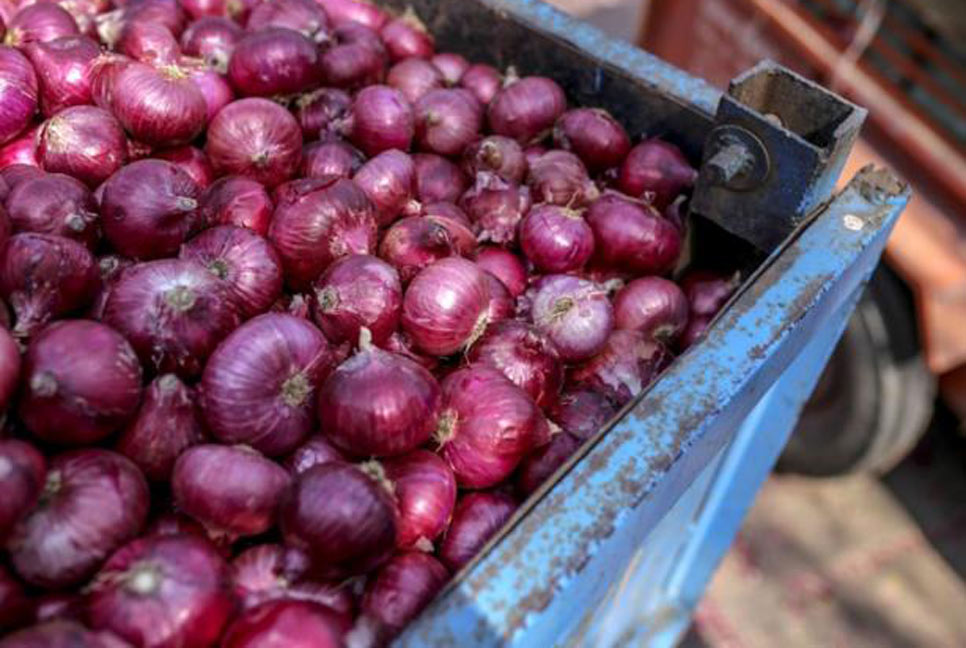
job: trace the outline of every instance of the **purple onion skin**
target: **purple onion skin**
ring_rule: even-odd
[[[267,311],[281,295],[283,280],[280,258],[266,239],[248,229],[231,225],[220,225],[206,230],[186,243],[182,248],[178,257],[200,263],[222,281],[235,307],[246,319]]]
[[[551,407],[557,400],[564,378],[564,369],[558,353],[552,342],[533,326],[514,320],[496,322],[471,349],[468,360],[474,365],[488,366],[499,371],[527,393],[543,410]]]
[[[187,71],[174,64],[168,64],[157,69],[145,63],[135,62],[120,71],[114,82],[111,109],[118,120],[134,139],[151,145],[172,146],[191,142],[204,128],[207,115],[207,105],[201,92],[191,80]]]
[[[574,454],[581,444],[580,440],[566,432],[561,432],[554,435],[549,444],[536,450],[525,458],[518,469],[515,482],[517,490],[521,497],[527,497],[537,490],[548,478]]]
[[[415,127],[413,108],[400,91],[387,86],[375,85],[366,87],[357,94],[352,109],[352,127],[350,137],[354,144],[370,157],[389,149],[408,150],[414,137]]]
[[[0,164],[5,168],[10,168],[5,165],[22,167],[27,166],[37,168],[40,164],[36,156],[37,144],[37,136],[40,126],[32,126],[5,145],[0,144]]]
[[[361,603],[361,623],[366,625],[382,641],[388,641],[400,633],[435,597],[449,579],[450,574],[445,566],[433,556],[417,551],[397,554],[374,575],[367,584]]]
[[[325,86],[346,89],[353,89],[382,82],[388,59],[388,55],[376,32],[360,24],[346,24],[338,26],[333,32],[336,44],[322,53],[319,64]]]
[[[334,25],[353,24],[357,23],[374,30],[380,29],[388,21],[388,16],[384,10],[368,0],[320,0],[319,2]]]
[[[592,171],[601,171],[619,166],[631,149],[630,139],[625,129],[606,110],[595,108],[578,108],[567,111],[557,120],[553,133],[554,142],[557,147],[575,153]]]
[[[39,90],[36,72],[26,57],[14,48],[0,45],[0,108],[0,144],[4,144],[13,140],[27,128],[38,108]]]
[[[173,374],[165,374],[153,380],[145,390],[143,401],[135,418],[119,436],[115,449],[135,463],[151,482],[165,482],[169,480],[177,457],[186,449],[201,442],[205,437],[199,421],[193,391]]]
[[[327,606],[307,600],[271,600],[251,609],[238,616],[229,627],[220,645],[224,648],[255,648],[272,645],[300,648],[342,648],[347,623],[343,616]]]
[[[616,194],[609,194],[602,197],[589,206],[585,216],[594,233],[595,241],[595,260],[598,265],[638,274],[662,274],[673,268],[681,252],[682,242],[680,233],[675,226],[666,220],[650,205],[633,201]]]
[[[282,467],[248,447],[203,444],[190,447],[178,457],[173,470],[171,482],[174,500],[179,508],[205,526],[211,536],[234,538],[257,535],[270,529],[274,523],[278,500],[290,484],[290,476]]]
[[[303,149],[301,175],[310,178],[326,179],[333,176],[347,178],[351,177],[366,162],[363,153],[345,141],[318,141],[307,144]]]
[[[312,92],[299,97],[296,103],[297,109],[296,113],[305,139],[310,140],[315,139],[326,140],[332,137],[341,137],[346,127],[345,121],[352,105],[352,97],[344,91],[336,88],[321,88]]]
[[[205,153],[198,148],[191,146],[182,146],[154,152],[152,157],[170,162],[186,173],[202,190],[207,188],[213,180],[213,171]]]
[[[666,347],[645,337],[642,333],[635,331],[615,330],[609,337],[604,348],[598,355],[571,369],[569,377],[571,383],[586,386],[606,396],[618,406],[622,406],[641,393],[673,359]]]
[[[493,275],[489,273],[485,273],[489,289],[490,297],[487,309],[487,319],[488,323],[493,323],[512,318],[514,317],[516,310],[515,301],[501,281]]]
[[[39,132],[37,142],[37,155],[40,166],[49,172],[67,174],[83,182],[90,188],[97,187],[122,167],[127,161],[127,141],[122,126],[113,115],[104,109],[93,106],[74,106],[62,110],[44,123]]]
[[[144,526],[149,506],[148,486],[137,467],[126,458],[114,452],[98,449],[84,449],[55,456],[49,466],[45,488],[41,501],[15,529],[7,544],[13,567],[26,583],[45,588],[64,588],[80,584],[92,575],[100,565],[115,549],[136,536]]]
[[[523,181],[527,171],[528,165],[521,146],[513,139],[499,135],[490,135],[479,140],[466,148],[463,155],[463,169],[471,177],[482,171],[493,173],[509,182],[519,183]]]
[[[677,341],[676,348],[678,352],[682,353],[702,339],[710,326],[712,318],[698,315],[690,318],[687,325]]]
[[[434,39],[425,26],[412,11],[408,11],[404,15],[390,20],[381,28],[380,34],[393,61],[398,61],[410,57],[430,58],[435,52]]]
[[[617,408],[603,395],[593,390],[585,388],[566,389],[561,395],[549,413],[550,419],[565,431],[580,440],[586,440],[592,436],[617,414]]]
[[[0,501],[0,543],[5,540],[18,522],[26,514],[37,504],[45,483],[46,463],[42,454],[33,446],[26,442],[14,439],[1,439],[0,444],[0,489],[5,495]],[[0,584],[4,581],[5,574],[0,566]],[[6,627],[2,614],[0,614],[0,628]]]
[[[445,81],[443,73],[432,63],[424,59],[411,57],[402,60],[394,65],[389,71],[386,78],[386,84],[399,90],[409,102],[415,105],[420,99],[430,91],[443,88]]]
[[[15,340],[5,327],[0,326],[0,416],[10,403],[17,388],[20,373],[21,363],[20,350]],[[0,304],[0,308],[6,309],[5,305]]]
[[[12,16],[7,26],[7,33],[5,37],[5,44],[21,47],[35,41],[46,42],[60,37],[78,34],[78,27],[72,16],[63,7],[51,2],[40,2],[32,5],[23,6]]]
[[[181,48],[183,53],[188,56],[201,58],[209,65],[223,74],[227,71],[228,62],[235,45],[244,36],[244,31],[236,22],[222,16],[204,16],[191,23],[181,36]]]
[[[4,637],[2,644],[3,648],[128,648],[129,644],[122,641],[112,634],[93,632],[76,620],[72,619],[52,619],[20,630]]]
[[[366,195],[352,180],[336,178],[321,188],[301,196],[290,203],[278,203],[269,231],[269,238],[281,257],[287,283],[295,290],[306,289],[336,259],[353,254],[369,254],[375,249],[377,238],[377,226],[374,207]]]
[[[349,459],[322,435],[316,435],[311,437],[294,451],[283,463],[293,476],[303,472],[316,465],[332,462],[345,462]]]
[[[666,344],[672,343],[682,333],[688,322],[689,306],[687,298],[682,290],[674,283],[660,277],[642,277],[629,283],[620,290],[614,300],[615,324],[617,329],[635,330],[644,334],[646,338]]]
[[[20,417],[34,435],[48,442],[67,445],[89,444],[101,440],[122,426],[135,415],[141,395],[141,368],[131,347],[123,337],[108,326],[88,320],[72,320],[52,324],[33,339],[24,357],[23,376],[24,388],[19,407]]]
[[[413,201],[415,185],[415,168],[412,158],[402,151],[392,149],[380,153],[364,164],[355,174],[354,181],[366,194],[375,206],[377,221],[380,226],[387,226],[394,222],[403,210]]]
[[[150,260],[172,255],[176,253],[197,221],[197,210],[202,189],[189,175],[172,163],[160,160],[140,160],[123,167],[107,181],[101,203],[105,237],[119,253],[129,257]]]
[[[457,85],[463,75],[470,66],[470,62],[460,54],[445,52],[434,55],[431,60],[432,64],[442,73],[445,85],[452,86]]]
[[[693,186],[697,178],[697,171],[691,166],[678,147],[670,143],[657,139],[650,139],[638,144],[628,153],[620,170],[617,186],[625,193],[632,196],[650,198],[655,207],[663,210],[683,191]]]
[[[454,573],[458,571],[474,557],[494,534],[507,522],[517,508],[517,502],[510,496],[496,491],[465,494],[457,503],[452,522],[441,546],[439,556],[441,561]]]
[[[330,28],[328,18],[321,6],[313,0],[270,0],[256,5],[249,16],[245,26],[248,32],[263,30],[267,28],[286,28],[300,32],[308,38],[317,43],[326,44],[330,38]]]
[[[521,224],[519,235],[521,248],[526,256],[538,270],[547,273],[566,273],[579,271],[592,257],[594,250],[594,237],[592,229],[583,218],[582,212],[555,205],[541,204],[532,208]]]
[[[441,202],[456,203],[469,186],[469,180],[456,164],[445,158],[437,155],[420,153],[413,156],[416,175],[416,195],[419,201],[427,204]]]
[[[194,262],[172,259],[139,264],[124,272],[108,296],[103,319],[127,338],[143,362],[156,371],[175,373],[184,379],[199,375],[208,356],[222,338],[238,325],[240,318],[221,282],[203,266]]]
[[[685,275],[681,282],[681,286],[686,294],[692,313],[697,316],[710,319],[720,311],[734,293],[739,284],[739,277],[735,275],[728,276],[704,270],[692,270]]]
[[[518,256],[504,248],[493,245],[482,246],[477,252],[475,259],[478,266],[496,276],[508,290],[513,298],[517,298],[525,291],[527,284],[527,271],[523,263]]]
[[[0,631],[8,632],[24,624],[33,604],[28,598],[21,583],[10,574],[5,566],[0,565]]]
[[[23,181],[35,178],[40,176],[44,173],[38,166],[21,163],[12,163],[0,169],[0,177],[5,183],[10,191],[14,189],[16,185]]]
[[[585,166],[575,154],[561,150],[552,150],[530,161],[527,181],[535,201],[571,207],[581,207],[596,199],[600,195],[596,185],[590,180]]]
[[[417,144],[423,150],[445,156],[459,156],[479,135],[483,121],[482,107],[472,95],[460,89],[438,89],[427,92],[415,105],[415,136]]]
[[[91,103],[91,68],[94,61],[100,54],[100,48],[94,40],[85,36],[67,36],[47,42],[32,42],[25,47],[25,52],[37,72],[40,94],[40,104],[44,116],[51,117],[66,107]]]
[[[92,249],[99,237],[97,206],[89,190],[80,182],[69,176],[58,174],[50,174],[19,183],[6,199],[7,211],[14,230],[57,235],[75,240]]]
[[[232,85],[241,95],[250,96],[269,97],[277,95],[286,95],[303,92],[315,87],[321,82],[321,72],[319,66],[319,53],[315,43],[300,32],[280,27],[270,27],[249,33],[236,44],[229,62],[227,74]]]
[[[520,223],[529,211],[532,205],[531,193],[528,187],[509,182],[492,173],[482,171],[476,175],[475,183],[460,199],[459,204],[467,213],[477,229],[480,241],[487,241],[506,246],[511,246],[515,244]]]
[[[98,287],[98,274],[96,260],[82,244],[60,236],[27,232],[13,235],[5,246],[0,266],[0,294],[10,305],[16,317],[16,324],[12,332],[15,337],[30,337],[49,321],[83,308],[93,301]]]
[[[459,85],[471,91],[483,105],[488,105],[499,92],[503,84],[502,74],[495,68],[485,64],[474,64],[465,70],[459,81]]]
[[[397,532],[395,504],[389,491],[359,468],[350,464],[333,462],[314,466],[296,477],[292,487],[281,502],[279,520],[282,533],[287,545],[306,553],[312,561],[312,572],[319,577],[343,577],[367,572],[386,559],[395,546]]]
[[[135,60],[154,65],[162,65],[174,62],[180,54],[180,47],[178,41],[167,27],[158,23],[142,21],[134,21],[124,25],[114,46],[116,51]]]
[[[113,633],[134,645],[198,647],[213,645],[233,612],[234,605],[228,580],[228,567],[211,544],[199,538],[183,535],[139,539],[118,550],[105,565],[90,587],[88,614],[92,627]]]
[[[510,137],[525,144],[541,138],[552,129],[554,124],[567,108],[566,98],[563,91],[555,81],[544,77],[525,77],[505,85],[493,98],[489,105],[487,114],[490,127],[493,133]]]
[[[546,277],[534,298],[532,308],[532,319],[535,326],[549,337],[566,363],[574,362],[591,358],[603,349],[613,327],[613,311],[605,290],[590,281],[567,275],[552,275]]]
[[[333,355],[325,336],[308,321],[288,314],[270,313],[255,318],[234,331],[218,346],[206,365],[202,379],[200,404],[207,427],[215,438],[224,443],[243,443],[271,456],[281,456],[294,450],[316,427],[315,408],[317,390],[332,368]]]
[[[379,250],[380,256],[398,270],[399,275],[404,283],[408,283],[422,270],[440,259],[458,255],[459,251],[449,230],[442,224],[430,218],[422,217],[408,217],[394,223],[384,234]]]
[[[405,455],[381,461],[387,477],[393,484],[399,510],[397,548],[403,551],[412,550],[432,551],[433,542],[448,528],[457,497],[457,484],[452,471],[446,462],[434,453],[424,450],[416,450]]]
[[[206,123],[210,123],[222,109],[235,100],[235,94],[227,79],[206,63],[181,56],[180,61],[191,81],[201,93],[206,105]]]
[[[357,342],[362,328],[368,328],[375,344],[382,345],[399,326],[402,298],[402,287],[399,275],[393,267],[380,259],[367,255],[354,255],[337,260],[327,270],[314,285],[313,317],[328,339],[336,343]]]
[[[233,225],[246,228],[262,236],[266,237],[274,208],[273,203],[264,186],[252,179],[239,176],[226,176],[218,179],[207,188],[201,197],[199,215],[204,226]]]

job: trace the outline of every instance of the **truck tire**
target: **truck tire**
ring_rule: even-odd
[[[779,461],[779,469],[814,476],[828,476],[857,472],[884,473],[893,467],[912,450],[927,428],[931,418],[936,392],[936,380],[925,365],[918,342],[914,306],[905,285],[885,266],[880,266],[873,276],[809,402],[805,406],[798,426]]]

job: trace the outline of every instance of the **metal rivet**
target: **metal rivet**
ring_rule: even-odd
[[[847,214],[843,216],[843,225],[848,229],[852,231],[860,231],[864,226],[864,222],[862,218],[853,214]]]

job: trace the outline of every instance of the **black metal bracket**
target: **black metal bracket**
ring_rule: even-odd
[[[829,198],[867,113],[864,109],[774,62],[764,61],[733,80],[719,102],[713,127],[706,141],[691,209],[768,253],[782,242],[817,207]]]

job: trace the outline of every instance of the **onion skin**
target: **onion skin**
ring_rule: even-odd
[[[320,577],[337,577],[365,573],[383,561],[394,548],[397,532],[395,503],[387,489],[354,465],[334,462],[314,466],[296,477],[293,486],[282,500],[279,517],[281,530],[287,545],[305,552],[312,559],[313,572]]]
[[[12,141],[27,128],[38,108],[39,89],[37,76],[34,68],[23,54],[11,47],[0,45],[0,119],[0,145]]]
[[[338,613],[323,605],[308,601],[274,600],[262,604],[242,614],[230,626],[221,644],[222,648],[257,648],[270,645],[284,646],[288,648],[341,648],[344,644],[342,638],[345,631],[345,621]]]
[[[584,388],[575,388],[564,391],[550,412],[550,419],[568,433],[580,440],[588,439],[601,429],[604,425],[616,415],[618,410],[605,396],[595,391]]]
[[[37,141],[37,156],[39,164],[48,172],[67,174],[83,182],[90,188],[98,186],[121,168],[127,160],[127,141],[121,124],[107,111],[94,106],[74,106],[65,109],[44,123],[39,131]]]
[[[498,135],[491,135],[477,141],[466,148],[463,155],[463,169],[471,177],[482,171],[493,173],[509,182],[519,183],[523,181],[527,171],[528,165],[521,146],[513,139]]]
[[[367,0],[318,0],[334,25],[342,25],[348,23],[359,23],[371,29],[378,30],[387,22],[388,16],[382,9]]]
[[[134,139],[153,145],[168,146],[187,143],[196,137],[204,128],[207,114],[207,105],[201,92],[191,80],[187,71],[175,64],[167,64],[157,69],[145,63],[132,62],[118,73],[113,85],[111,104],[112,111],[119,121]]]
[[[402,298],[402,288],[399,275],[393,267],[381,260],[368,255],[352,255],[338,260],[329,267],[314,285],[313,318],[328,338],[335,343],[357,342],[363,326],[370,331],[373,342],[378,345],[382,345],[399,326]]]
[[[186,243],[181,250],[179,258],[197,262],[205,266],[217,277],[224,282],[225,289],[237,310],[246,319],[267,311],[281,295],[283,279],[280,258],[266,239],[247,229],[230,225],[220,225],[206,230]]]
[[[599,265],[637,274],[662,274],[672,269],[680,254],[682,246],[681,236],[674,225],[662,218],[654,208],[644,203],[636,202],[616,194],[610,194],[602,197],[589,206],[585,216],[594,233],[595,241],[595,260]]]
[[[0,177],[8,187],[8,191],[11,191],[21,182],[42,176],[44,173],[38,166],[19,163],[14,163],[0,168]]]
[[[590,180],[585,166],[575,154],[560,150],[552,150],[529,161],[529,171],[527,181],[535,201],[571,207],[581,207],[596,199],[599,194],[595,184]]]
[[[449,355],[469,346],[484,333],[487,325],[487,309],[490,298],[488,282],[482,270],[469,261],[456,257],[449,257],[438,261],[424,269],[413,279],[404,295],[402,317],[402,325],[417,347],[428,354],[441,356]]]
[[[250,32],[262,30],[269,28],[285,28],[297,31],[316,43],[325,44],[330,40],[330,28],[328,18],[321,6],[312,0],[268,0],[255,5],[246,22],[246,30]]]
[[[615,324],[617,329],[635,330],[644,334],[646,338],[666,344],[670,344],[682,333],[688,322],[689,310],[688,300],[683,291],[674,283],[660,277],[642,277],[629,283],[619,291],[614,300]]]
[[[79,31],[76,22],[70,14],[60,6],[52,2],[39,2],[34,4],[23,6],[14,14],[7,25],[7,32],[4,39],[5,44],[18,47],[22,47],[32,42],[46,42],[60,37],[76,35]]]
[[[201,444],[189,448],[178,457],[172,475],[171,484],[175,502],[179,508],[203,524],[213,537],[236,538],[257,535],[270,529],[274,522],[278,500],[290,483],[289,473],[280,466],[248,447]]]
[[[5,494],[0,503],[0,542],[5,540],[18,521],[36,505],[44,486],[46,473],[46,463],[42,454],[33,446],[26,442],[14,439],[0,439],[0,489]],[[0,565],[0,591],[4,590],[4,583],[7,579],[5,571]],[[4,615],[0,612],[0,629],[9,626],[4,621]],[[4,602],[4,597],[0,594],[0,602]],[[4,610],[4,606],[0,605],[0,610]]]
[[[301,130],[295,118],[284,108],[266,99],[248,98],[233,102],[220,111],[208,126],[206,152],[217,175],[235,174],[252,178],[268,188],[273,188],[293,176],[300,163],[302,144]]]
[[[91,69],[94,61],[100,54],[100,49],[94,40],[85,36],[66,36],[47,42],[34,42],[27,45],[24,51],[37,73],[41,108],[44,116],[51,117],[66,107],[91,103]]]
[[[234,47],[244,34],[244,30],[235,22],[225,17],[217,16],[203,16],[191,23],[181,36],[181,48],[183,53],[188,56],[201,58],[216,70],[223,74],[227,71],[227,67]]]
[[[455,477],[447,463],[437,455],[429,451],[417,449],[405,455],[381,461],[387,477],[392,483],[399,510],[397,541],[396,545],[399,550],[432,551],[433,542],[447,529],[456,502],[457,488]]]
[[[339,26],[332,32],[337,44],[323,52],[320,59],[320,67],[325,85],[330,87],[352,89],[381,82],[383,78],[388,57],[383,44],[376,32],[360,24],[347,23]]]
[[[565,362],[575,362],[591,358],[602,350],[613,327],[613,310],[604,290],[592,282],[567,275],[549,275],[542,283],[533,300],[531,317],[535,326],[549,337]]]
[[[415,177],[415,167],[411,156],[398,150],[392,149],[380,153],[361,166],[354,176],[354,181],[366,194],[375,207],[377,221],[380,226],[386,226],[394,222],[404,208],[414,199]]]
[[[114,452],[98,449],[84,449],[55,456],[49,466],[46,485],[39,504],[16,528],[7,545],[14,568],[27,583],[44,588],[63,588],[80,584],[95,572],[100,565],[115,549],[136,536],[145,523],[149,502],[148,486],[137,467],[126,458]]]
[[[352,105],[352,97],[344,91],[336,88],[321,88],[298,98],[296,102],[297,109],[296,114],[304,136],[306,140],[318,139],[325,140],[333,136],[341,136],[346,128],[345,121]]]
[[[336,259],[353,254],[369,254],[376,248],[377,230],[373,205],[363,191],[351,180],[335,179],[319,189],[306,194],[290,203],[280,203],[276,209],[269,231],[269,238],[281,257],[287,283],[296,290],[307,288]]]
[[[413,156],[416,174],[416,195],[419,201],[429,204],[441,202],[456,203],[469,186],[469,180],[453,162],[441,156],[421,153]]]
[[[104,233],[107,239],[118,252],[129,257],[148,260],[174,255],[197,222],[197,209],[202,189],[189,175],[174,164],[166,161],[149,159],[134,162],[122,168],[107,181],[101,203]]]
[[[578,108],[567,111],[557,120],[553,133],[554,142],[557,147],[575,153],[592,171],[601,171],[619,166],[623,161],[631,149],[630,138],[622,125],[605,110],[597,108]]]
[[[19,407],[20,417],[34,435],[48,442],[70,445],[90,444],[99,441],[118,429],[135,415],[141,395],[141,368],[131,347],[119,333],[101,323],[84,320],[71,320],[56,323],[46,328],[33,339],[24,357],[23,380],[24,388]]]
[[[333,367],[333,355],[325,336],[309,322],[290,314],[270,313],[255,318],[232,332],[213,353],[203,371],[200,403],[205,421],[213,437],[224,443],[244,443],[270,456],[281,456],[294,450],[315,427],[315,406],[317,390]]]
[[[470,66],[470,62],[464,57],[455,53],[444,52],[434,55],[431,60],[432,64],[442,73],[445,84],[449,86],[453,86],[458,84],[461,78]]]
[[[311,437],[297,449],[285,460],[284,464],[293,476],[306,471],[313,466],[330,462],[343,462],[348,460],[344,454],[334,446],[323,435],[316,435]]]
[[[86,600],[81,594],[65,593],[49,593],[34,600],[32,613],[35,623],[45,623],[49,621],[59,620],[76,621],[80,622],[85,621],[86,605]]]
[[[470,351],[469,360],[475,366],[487,366],[500,372],[528,394],[543,410],[551,407],[556,401],[564,379],[563,365],[556,349],[550,340],[533,326],[514,320],[496,322]]]
[[[478,237],[481,242],[489,241],[504,246],[512,246],[516,241],[519,224],[533,206],[529,187],[508,182],[493,173],[479,172],[476,177],[474,185],[460,198],[459,204],[469,216],[478,232]]]
[[[407,284],[422,270],[440,259],[458,255],[459,251],[449,230],[442,224],[432,218],[420,217],[408,217],[394,223],[384,234],[379,250],[380,256],[397,269],[402,281]]]
[[[537,490],[548,478],[574,454],[581,444],[580,440],[566,432],[562,432],[554,435],[548,444],[536,450],[525,458],[521,464],[516,477],[516,487],[521,497],[527,497]]]
[[[402,330],[398,330],[392,334],[385,344],[383,348],[396,354],[408,358],[430,371],[435,371],[439,366],[439,361],[434,357],[423,354],[417,351],[409,335]]]
[[[589,387],[603,394],[619,406],[624,405],[642,392],[672,360],[672,356],[663,345],[646,338],[642,333],[636,331],[616,330],[610,335],[604,348],[599,354],[582,364],[572,369],[569,376],[572,383]]]
[[[94,248],[99,238],[97,206],[92,195],[85,185],[70,176],[59,174],[48,174],[21,182],[11,191],[6,200],[7,212],[14,230],[56,235],[75,240],[89,248]]]
[[[169,64],[175,61],[181,53],[178,41],[167,27],[158,23],[142,21],[124,23],[115,46],[116,51],[138,61],[155,65]]]
[[[458,501],[450,528],[443,541],[439,555],[441,561],[454,573],[458,571],[475,556],[486,543],[509,519],[517,508],[517,503],[511,496],[495,491],[466,494]]]
[[[182,260],[161,260],[137,265],[124,272],[108,296],[103,319],[126,337],[144,363],[159,372],[171,372],[188,379],[199,374],[208,356],[222,338],[238,325],[239,318],[220,280],[199,264]]]
[[[380,85],[372,85],[363,89],[357,94],[351,110],[352,127],[350,137],[353,143],[369,156],[374,156],[383,151],[393,149],[408,150],[413,139],[415,128],[413,109],[401,92],[388,86]]]
[[[681,285],[686,295],[692,313],[696,316],[710,318],[717,314],[734,293],[740,282],[740,277],[736,275],[728,276],[704,270],[693,270],[682,279]]]
[[[459,81],[459,85],[471,91],[483,105],[488,105],[500,91],[503,83],[503,77],[497,69],[485,64],[472,64],[465,70]]]
[[[186,535],[145,538],[128,544],[113,555],[92,583],[87,613],[94,628],[110,631],[134,645],[165,647],[202,648],[213,644],[220,635],[233,610],[227,565],[210,544],[198,538]]]
[[[489,104],[487,114],[490,127],[495,134],[511,137],[524,144],[542,138],[550,129],[567,108],[566,98],[563,91],[554,80],[544,77],[526,77],[507,83],[493,98]]]
[[[30,337],[49,321],[87,306],[94,300],[98,286],[98,274],[95,259],[83,245],[60,236],[27,232],[12,236],[5,246],[0,269],[0,295],[8,302],[16,316],[16,324],[12,332],[15,337]]]
[[[165,482],[169,480],[177,457],[187,448],[202,442],[204,435],[198,418],[193,392],[173,374],[165,374],[152,381],[145,391],[143,400],[136,416],[118,438],[115,449],[133,461],[151,482]]]
[[[23,624],[31,605],[21,585],[7,570],[4,566],[0,564],[0,631],[9,631]]]
[[[620,170],[618,185],[621,191],[635,197],[650,196],[655,208],[664,209],[683,191],[693,186],[698,174],[675,145],[658,139],[649,139],[637,145],[628,153]]]
[[[487,320],[490,324],[514,317],[516,310],[516,304],[509,292],[499,279],[489,273],[484,273],[486,277],[489,289],[490,296],[487,308]]]
[[[169,161],[184,172],[202,189],[207,188],[213,180],[214,174],[206,155],[200,149],[190,146],[182,146],[153,153],[153,158]]]
[[[5,145],[0,142],[0,171],[7,169],[11,166],[23,167],[27,166],[36,168],[40,166],[36,153],[37,145],[37,136],[40,126],[35,126],[28,129]]]
[[[477,138],[483,123],[482,107],[472,94],[460,89],[439,89],[429,91],[415,104],[415,134],[416,142],[422,150],[446,156],[458,156]]]
[[[449,572],[438,559],[421,552],[398,553],[378,571],[368,582],[361,603],[361,624],[370,625],[380,641],[388,641],[400,633],[433,599],[449,579]]]
[[[550,431],[547,421],[531,397],[497,370],[482,365],[454,371],[442,381],[443,401],[436,438],[441,447],[440,454],[450,465],[460,486],[464,488],[488,488],[506,479],[526,454],[549,441]]]
[[[526,256],[538,270],[547,273],[565,273],[579,271],[592,257],[594,250],[594,235],[590,226],[584,219],[581,212],[551,204],[541,204],[532,208],[521,224],[519,234],[521,248]]]
[[[128,648],[128,645],[110,634],[92,632],[75,620],[61,619],[53,619],[18,631],[5,637],[2,644],[4,648]]]
[[[242,95],[265,97],[303,92],[317,86],[321,80],[321,71],[319,67],[319,52],[314,42],[300,32],[280,27],[270,27],[246,34],[235,46],[228,66],[227,75],[233,87]]]
[[[477,252],[475,259],[477,265],[482,269],[496,276],[504,285],[514,298],[518,297],[525,291],[527,283],[527,271],[519,257],[504,248],[493,245],[482,246]]]
[[[430,58],[435,52],[435,46],[433,37],[411,9],[401,16],[390,20],[380,29],[380,34],[393,61],[399,61],[409,57]]]
[[[433,90],[444,88],[444,76],[437,66],[422,58],[409,57],[402,60],[395,64],[388,72],[386,78],[386,84],[399,90],[409,102],[415,105],[424,95]]]
[[[349,178],[365,163],[365,157],[362,152],[346,142],[340,141],[328,141],[324,142],[312,142],[304,147],[300,174],[309,178],[325,179],[333,176]]]
[[[5,327],[0,327],[0,416],[4,412],[11,401],[16,390],[20,373],[21,363],[20,351],[16,342]],[[0,522],[0,529],[5,526]]]
[[[246,228],[262,236],[267,236],[274,206],[268,193],[258,181],[240,176],[226,176],[214,181],[201,195],[199,214],[203,226],[232,225]]]
[[[179,62],[191,81],[201,93],[206,105],[206,123],[210,123],[223,108],[234,101],[235,94],[231,86],[225,78],[212,67],[198,60],[185,57],[180,57]]]

